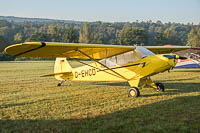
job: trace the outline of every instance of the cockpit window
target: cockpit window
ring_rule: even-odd
[[[141,46],[137,46],[135,50],[134,51],[130,51],[122,54],[110,57],[106,59],[101,60],[100,62],[105,65],[109,67],[120,65],[122,65],[130,63],[135,62],[150,55],[154,55],[155,54],[145,48]]]
[[[136,53],[142,58],[144,58],[150,55],[156,55],[154,53],[147,49],[141,46],[137,46],[135,50]]]
[[[118,55],[110,57],[106,59],[101,60],[100,62],[105,65],[109,67],[120,65],[126,64],[138,61],[139,59],[135,54],[133,51],[129,51],[131,52],[128,52]]]

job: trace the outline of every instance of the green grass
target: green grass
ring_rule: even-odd
[[[200,69],[174,69],[171,73],[165,72],[151,78],[155,81],[162,82],[165,86],[167,92],[156,92],[150,88],[145,88],[141,90],[141,97],[137,98],[130,98],[127,96],[128,84],[124,82],[75,82],[67,81],[61,87],[57,87],[58,82],[53,78],[42,78],[38,75],[52,73],[54,62],[52,61],[38,61],[28,62],[0,62],[0,132],[42,132],[97,132],[101,133],[106,132],[175,132],[200,132]],[[75,66],[79,65],[73,62],[71,63]]]

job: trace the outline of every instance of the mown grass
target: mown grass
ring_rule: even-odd
[[[155,81],[162,82],[165,86],[167,92],[156,92],[150,88],[145,88],[141,90],[141,97],[137,98],[131,98],[127,97],[128,84],[124,82],[75,82],[67,81],[61,87],[57,87],[58,82],[53,78],[40,78],[39,75],[52,73],[54,62],[50,61],[38,61],[30,62],[0,62],[0,132],[71,132],[141,132],[200,132],[200,69],[174,69],[169,75],[167,72],[151,77]],[[75,66],[79,65],[73,62],[71,63]]]

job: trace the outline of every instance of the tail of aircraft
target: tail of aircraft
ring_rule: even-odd
[[[67,58],[56,58],[55,64],[54,67],[54,73],[52,74],[43,75],[40,77],[56,76],[54,77],[58,80],[68,80],[64,78],[69,76],[66,76],[72,74],[72,68],[71,66],[66,59]]]
[[[63,75],[67,74],[71,74],[72,72],[72,67],[71,66],[66,59],[67,58],[56,58],[55,64],[54,67],[54,73],[60,73],[57,75],[55,75],[55,78],[58,80],[63,80],[62,75],[65,74]]]
[[[70,72],[72,72],[72,67],[71,66],[66,59],[67,58],[56,58],[55,64],[54,67],[54,73]]]

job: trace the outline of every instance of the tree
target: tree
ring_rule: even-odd
[[[12,24],[8,21],[4,19],[1,19],[0,22],[0,27],[7,27],[5,26],[10,27],[11,25]]]
[[[0,36],[0,52],[4,51],[4,49],[7,45],[6,46],[6,42],[3,36]]]
[[[174,33],[172,28],[167,28],[164,32],[164,36],[168,41],[168,43],[172,44],[174,36]]]
[[[73,28],[70,26],[71,27],[67,28],[67,30],[64,35],[63,40],[63,42],[72,43],[78,42],[77,41],[77,37],[75,32]]]
[[[13,33],[12,29],[6,26],[7,27],[0,27],[0,36],[3,36],[7,43],[8,41],[10,43],[13,39]]]
[[[23,38],[22,34],[21,33],[17,33],[14,37],[15,44],[16,43],[22,42]]]
[[[83,27],[84,28],[80,30],[79,35],[79,42],[82,43],[92,43],[94,38],[94,34],[93,30],[89,24],[84,24]]]
[[[174,27],[170,27],[170,28],[165,29],[164,34],[164,38],[165,36],[166,40],[165,44],[177,44],[177,41],[175,35],[176,37],[176,33]],[[180,45],[180,44],[179,43],[179,45]]]
[[[31,37],[26,40],[28,41],[50,41],[50,38],[48,34],[42,33],[34,33],[30,36]]]
[[[11,61],[15,60],[15,57],[7,54],[5,52],[1,52],[3,53],[0,53],[0,61]]]
[[[50,25],[49,24],[47,34],[50,36],[51,40],[51,41],[55,42],[59,42],[62,41],[62,34],[61,30],[58,26],[54,25]]]
[[[168,23],[163,23],[160,21],[154,22],[150,21],[144,22],[126,22],[128,23],[120,22],[113,23],[103,22],[93,22],[85,24],[81,22],[71,22],[67,23],[62,21],[37,21],[33,22],[29,21],[19,22],[13,21],[9,22],[5,20],[0,20],[0,36],[2,36],[8,45],[12,44],[26,41],[31,40],[45,40],[57,42],[78,42],[79,40],[83,43],[92,43],[115,44],[124,44],[131,45],[136,43],[141,44],[141,43],[147,45],[146,39],[143,39],[143,41],[137,41],[142,39],[132,35],[131,31],[128,33],[125,32],[125,29],[130,29],[130,27],[138,27],[139,29],[143,29],[142,33],[146,34],[144,38],[148,38],[148,45],[178,44],[179,45],[199,45],[198,40],[200,24],[194,25],[195,24],[190,24]],[[69,25],[73,28],[73,32],[68,29]],[[195,30],[196,33],[192,33],[192,28]],[[74,41],[74,32],[77,38]],[[35,34],[42,33],[39,35]],[[144,35],[139,35],[140,37]],[[69,30],[70,32],[66,31]]]
[[[188,38],[187,45],[194,46],[195,47],[200,46],[200,29],[199,28],[197,29],[198,28],[194,29],[196,28],[192,29],[188,35]]]
[[[103,40],[103,34],[102,33],[98,33],[94,35],[94,40],[92,42],[96,44],[100,44],[104,43]]]
[[[155,37],[155,41],[156,45],[161,45],[159,46],[166,44],[167,40],[163,33],[162,32],[158,32]]]
[[[121,30],[119,34],[119,38],[120,44],[132,45],[136,44],[143,45],[147,43],[147,38],[148,40],[147,33],[144,29],[136,27],[137,28],[133,27],[125,27],[125,28]]]

